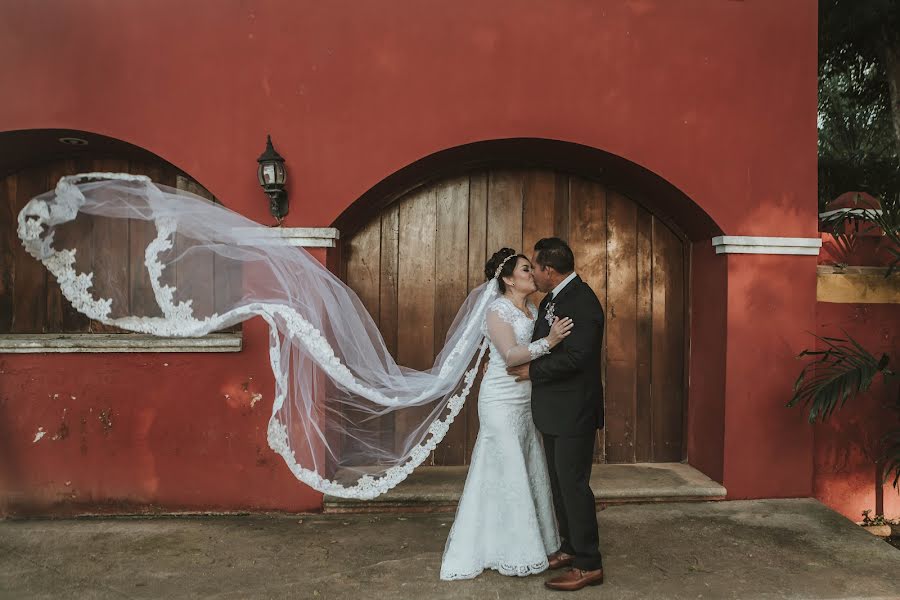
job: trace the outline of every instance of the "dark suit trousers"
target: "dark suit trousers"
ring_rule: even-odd
[[[575,556],[574,567],[584,570],[595,570],[603,567],[599,548],[599,537],[594,496],[589,484],[593,455],[595,436],[558,436],[543,434],[544,447],[547,459],[555,511],[562,543],[560,550]]]

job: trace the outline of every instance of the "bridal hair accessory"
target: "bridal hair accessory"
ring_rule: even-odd
[[[500,264],[495,271],[494,275],[494,279],[498,278],[506,262],[513,258],[517,256],[518,255],[514,253],[504,259]]]

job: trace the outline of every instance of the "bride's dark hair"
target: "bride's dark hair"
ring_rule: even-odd
[[[504,260],[506,260],[500,272],[498,279],[498,285],[501,293],[505,293],[507,289],[502,277],[512,276],[518,262],[518,258],[524,258],[528,261],[527,257],[521,254],[516,254],[515,250],[510,248],[504,248],[494,253],[485,265],[485,276],[487,281],[494,277],[497,269]],[[505,259],[511,256],[515,256],[516,258]]]

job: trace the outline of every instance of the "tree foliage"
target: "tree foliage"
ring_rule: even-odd
[[[900,72],[894,63],[894,56],[900,61],[900,2],[896,0],[819,0],[819,200],[822,207],[842,193],[853,191],[866,192],[878,198],[900,196],[900,106],[898,100]]]

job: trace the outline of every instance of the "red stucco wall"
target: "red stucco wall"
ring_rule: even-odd
[[[290,225],[323,225],[383,177],[434,151],[478,140],[511,137],[540,137],[578,142],[623,156],[663,176],[705,208],[726,232],[745,235],[814,235],[815,165],[809,154],[816,140],[816,0],[742,2],[622,0],[611,2],[391,2],[262,1],[115,3],[98,0],[19,1],[4,4],[0,28],[0,81],[8,92],[0,101],[0,130],[60,126],[93,131],[135,143],[182,167],[224,201],[256,218],[267,217],[254,177],[254,162],[269,131],[289,165],[293,194]]]
[[[433,152],[479,140],[532,136],[576,142],[619,155],[661,176],[700,205],[728,235],[816,236],[816,1],[812,0],[746,2],[642,0],[544,2],[511,0],[491,2],[365,2],[258,1],[117,3],[95,0],[16,1],[0,7],[0,88],[13,92],[0,95],[0,130],[66,127],[102,133],[144,147],[190,173],[229,207],[268,222],[266,203],[255,181],[255,160],[269,131],[289,168],[291,204],[288,226],[328,226],[357,197],[390,174]],[[184,356],[161,368],[165,358],[4,356],[0,395],[16,476],[38,488],[42,499],[64,498],[73,458],[79,461],[92,499],[185,506],[305,508],[317,505],[319,497],[298,485],[266,446],[262,424],[271,399],[260,330],[249,327],[246,351],[235,357]],[[775,414],[776,390],[791,377],[763,347],[788,356],[802,346],[798,337],[783,332],[788,324],[800,331],[813,326],[814,266],[799,257],[758,258],[716,257],[736,279],[727,296],[724,396],[711,393],[706,401],[735,404],[723,411],[722,467],[726,485],[740,497],[811,493],[811,441],[787,411]],[[95,463],[80,456],[77,421],[66,440],[30,442],[38,426],[55,427],[60,415],[57,391],[75,394],[71,415],[112,403],[122,412],[109,433],[90,425],[85,435]],[[224,384],[235,385],[252,375],[265,400],[253,408],[233,408],[221,399]],[[759,445],[772,421],[779,439],[760,453]],[[53,384],[31,381],[52,370]],[[782,275],[794,281],[788,291],[779,279]]]
[[[279,456],[269,450],[265,436],[274,388],[267,358],[267,330],[260,321],[245,325],[244,350],[241,354],[60,354],[47,358],[24,354],[0,354],[0,512],[19,515],[94,512],[191,511],[227,511],[239,509],[303,511],[319,507],[321,496],[298,484]]]

